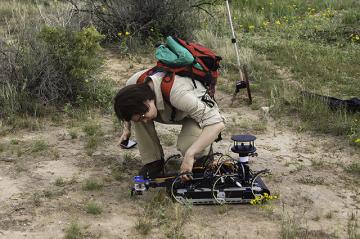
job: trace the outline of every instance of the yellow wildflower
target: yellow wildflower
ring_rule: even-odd
[[[122,32],[118,32],[117,34],[120,38],[122,36]]]
[[[280,20],[276,20],[275,23],[277,25],[281,25],[281,24]]]
[[[268,26],[270,22],[269,21],[265,21],[262,23],[264,27]]]
[[[255,28],[255,26],[254,25],[250,25],[248,28],[250,29],[248,30],[254,30]]]
[[[126,36],[130,35],[130,32],[126,31],[125,34]]]

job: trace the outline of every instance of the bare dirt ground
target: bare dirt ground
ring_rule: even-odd
[[[139,164],[131,155],[118,147],[119,131],[114,130],[113,116],[94,115],[93,120],[99,122],[103,132],[102,143],[91,157],[85,151],[86,135],[81,132],[81,122],[77,125],[66,119],[59,125],[48,120],[43,122],[40,130],[34,131],[25,130],[0,137],[0,143],[6,146],[0,152],[0,238],[62,238],[69,233],[67,229],[74,220],[79,224],[84,238],[291,238],[292,233],[297,233],[297,238],[349,238],[349,226],[359,218],[360,200],[360,180],[344,170],[345,166],[360,159],[360,154],[342,139],[331,136],[297,131],[271,119],[257,110],[253,110],[245,104],[243,96],[238,98],[239,106],[231,107],[229,95],[218,91],[218,101],[227,120],[227,128],[223,135],[224,140],[214,145],[215,150],[237,156],[230,152],[231,135],[249,133],[256,135],[257,139],[255,143],[258,150],[258,157],[252,159],[250,168],[257,169],[269,168],[273,173],[263,179],[273,194],[279,195],[279,199],[262,206],[242,205],[212,206],[183,206],[171,203],[162,197],[164,191],[153,189],[141,197],[132,199],[129,195],[130,180]],[[135,72],[151,65],[152,59],[134,57],[129,60],[117,58],[115,54],[107,53],[106,74],[121,86],[129,76]],[[112,173],[114,163],[121,164],[125,158],[130,161],[121,180],[115,180]],[[156,125],[161,135],[172,135],[180,129],[176,126]],[[99,190],[84,190],[85,181],[93,178],[103,184]],[[96,202],[102,209],[102,213],[97,215],[86,212],[85,207],[90,202]],[[47,148],[39,150],[31,149],[33,142],[39,139],[46,143]],[[167,157],[176,152],[175,145],[164,147]],[[79,130],[78,137],[72,138],[69,129]],[[137,148],[129,151],[138,156]],[[287,231],[289,236],[283,236]]]

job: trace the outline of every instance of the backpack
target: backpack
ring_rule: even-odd
[[[219,72],[220,62],[222,58],[209,49],[197,43],[190,43],[179,38],[170,36],[166,38],[166,45],[159,45],[156,50],[155,57],[158,60],[156,66],[143,73],[137,80],[138,84],[143,83],[146,78],[158,72],[165,72],[165,75],[162,80],[161,85],[161,90],[165,100],[170,103],[170,93],[176,75],[190,77],[192,80],[195,88],[197,87],[195,81],[196,80],[202,83],[205,87],[210,97],[214,100],[215,88]]]

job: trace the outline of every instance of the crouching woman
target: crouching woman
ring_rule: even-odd
[[[199,82],[190,78],[176,75],[170,90],[170,94],[167,98],[162,90],[161,83],[164,76],[164,72],[159,72],[151,76],[147,77],[143,83],[138,83],[138,78],[146,71],[141,71],[131,77],[124,88],[120,89],[115,98],[114,108],[118,118],[124,122],[123,132],[120,138],[120,142],[129,138],[131,134],[131,127],[134,127],[135,135],[144,167],[140,170],[140,174],[154,177],[163,172],[164,164],[164,153],[157,134],[154,121],[164,124],[180,124],[182,127],[177,140],[177,148],[183,156],[183,160],[180,169],[180,173],[183,180],[189,180],[190,176],[185,173],[190,173],[196,160],[209,154],[211,144],[217,139],[219,134],[224,128],[224,118],[220,112],[217,104],[208,96],[206,88]]]

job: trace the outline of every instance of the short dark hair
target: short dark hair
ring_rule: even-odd
[[[129,85],[119,90],[114,100],[114,109],[117,116],[120,120],[130,121],[132,116],[136,115],[136,114],[140,115],[144,114],[149,110],[147,105],[144,102],[148,100],[155,100],[155,94],[148,84],[143,83],[141,84],[137,84]]]

